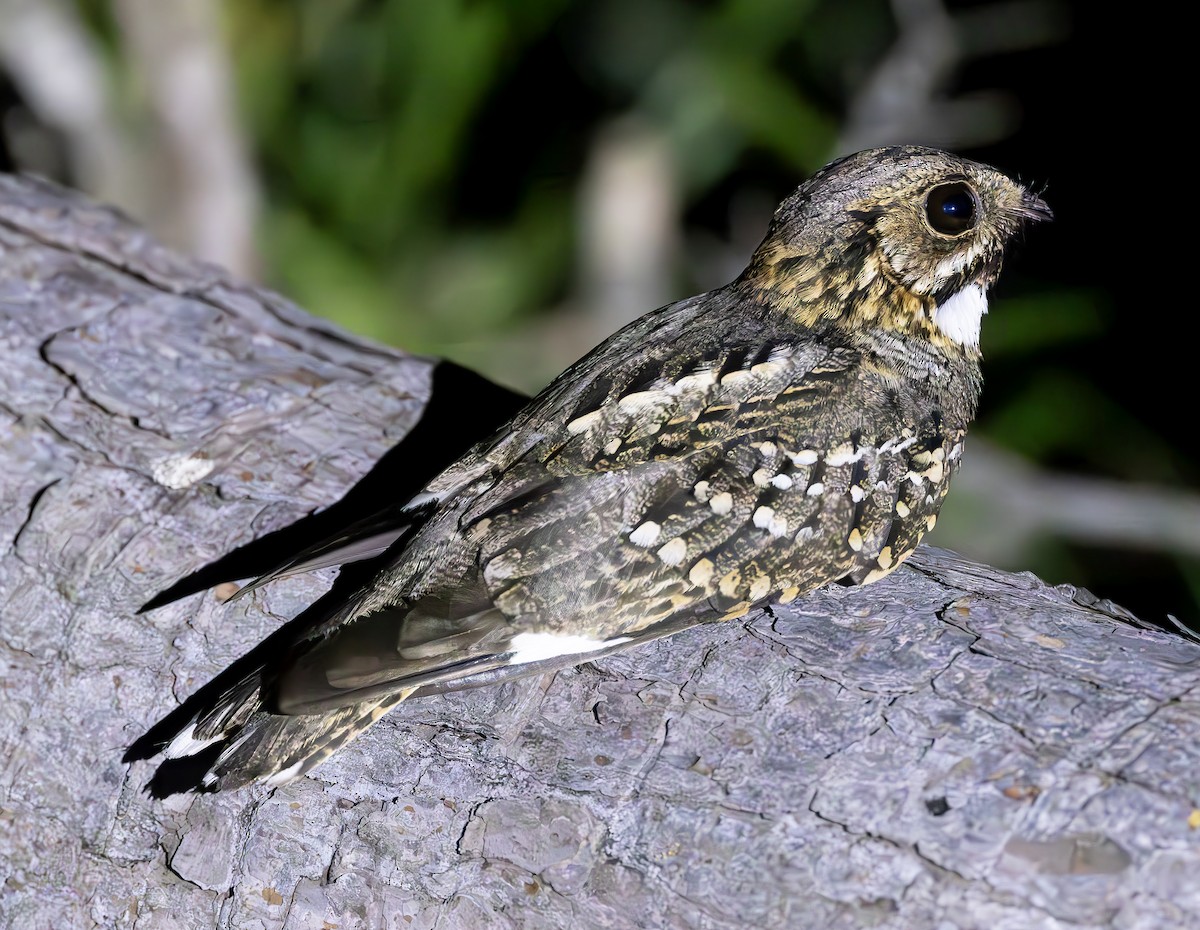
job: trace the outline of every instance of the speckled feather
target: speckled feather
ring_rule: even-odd
[[[950,303],[967,288],[987,289],[998,275],[1004,247],[1025,221],[1049,216],[1044,203],[991,169],[930,149],[898,148],[861,153],[827,167],[784,202],[745,273],[725,288],[659,309],[634,322],[566,371],[503,430],[435,478],[412,507],[423,519],[388,552],[374,582],[301,632],[279,662],[242,675],[190,717],[189,745],[206,754],[192,777],[161,780],[159,789],[231,787],[259,777],[276,784],[307,771],[413,691],[554,651],[578,652],[638,641],[697,622],[740,617],[757,604],[789,599],[832,581],[870,583],[896,568],[932,526],[959,460],[981,387],[978,346],[970,338],[986,305]],[[960,235],[940,235],[926,215],[929,190],[945,184],[966,184],[974,197],[974,226]],[[152,755],[170,735],[152,731],[130,750],[131,759]],[[976,315],[951,327],[938,312]]]

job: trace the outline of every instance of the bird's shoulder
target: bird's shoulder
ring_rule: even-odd
[[[798,325],[723,294],[672,306],[627,328],[569,369],[527,408],[497,440],[478,454],[501,471],[518,461],[536,460],[554,474],[608,471],[655,459],[670,458],[729,439],[735,431],[756,429],[766,421],[805,416],[870,384],[883,381],[868,352],[830,330]]]

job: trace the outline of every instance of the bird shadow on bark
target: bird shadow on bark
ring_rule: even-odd
[[[402,508],[429,480],[513,416],[528,399],[454,363],[442,361],[434,366],[429,400],[416,426],[337,502],[320,511],[240,547],[179,580],[144,604],[138,612],[146,612],[226,582],[264,575],[293,560],[302,559],[336,541],[397,527]],[[156,755],[197,710],[259,668],[266,657],[291,648],[295,630],[308,627],[372,578],[385,554],[343,566],[331,590],[220,673],[152,727],[127,750],[126,762]],[[213,761],[205,753],[164,761],[147,787],[157,795],[170,794],[196,782],[195,773]]]
[[[527,396],[499,385],[453,362],[441,361],[434,366],[429,400],[416,425],[391,449],[337,503],[238,548],[187,575],[150,599],[140,608],[139,613],[150,611],[223,583],[259,577],[348,536],[359,537],[397,525],[402,508],[434,477],[476,443],[502,427],[528,400]]]

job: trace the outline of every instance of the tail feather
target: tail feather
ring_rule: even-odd
[[[204,721],[189,724],[166,748],[166,757],[147,785],[147,789],[155,798],[186,791],[206,792],[236,788],[258,780],[271,787],[280,786],[309,772],[376,722],[414,690],[405,689],[378,699],[348,706],[324,715],[285,716],[254,709],[245,720],[218,734],[207,736]],[[232,719],[239,717],[238,708],[227,715]]]
[[[167,714],[130,745],[123,757],[123,762],[146,760],[162,752],[178,757],[195,754],[200,747],[192,745],[189,740],[213,744],[235,729],[246,724],[260,705],[259,698],[268,671],[278,663],[280,657],[288,654],[310,629],[332,616],[340,603],[339,591],[353,581],[353,572],[344,572],[345,580],[340,577],[332,590],[301,614],[275,631],[197,690],[183,703]]]
[[[279,785],[309,771],[370,726],[412,691],[400,689],[317,715],[287,715],[279,713],[270,692],[284,660],[311,637],[311,631],[345,609],[347,591],[353,591],[372,568],[349,565],[326,595],[233,663],[149,729],[127,749],[124,762],[149,759],[161,753],[164,757],[145,789],[156,798],[187,791],[207,792],[243,786],[257,780]]]

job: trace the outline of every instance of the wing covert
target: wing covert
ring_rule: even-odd
[[[957,452],[937,417],[917,417],[902,397],[878,403],[887,386],[845,354],[800,355],[775,345],[764,357],[744,351],[745,367],[692,367],[668,383],[657,379],[632,392],[612,391],[596,409],[583,411],[489,480],[478,476],[470,494],[461,494],[418,532],[397,563],[335,629],[282,679],[283,706],[324,708],[401,687],[454,688],[453,682],[512,663],[514,637],[532,632],[580,638],[596,648],[694,622],[737,616],[770,599],[787,599],[836,579],[870,580],[895,568],[929,526]]]

